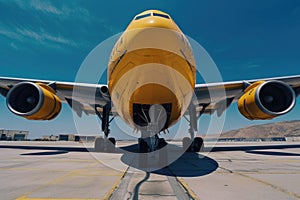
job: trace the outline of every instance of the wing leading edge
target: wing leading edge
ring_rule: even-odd
[[[0,94],[6,96],[10,89],[16,85],[23,82],[40,83],[46,84],[53,88],[61,101],[66,103],[80,116],[84,113],[88,115],[92,114],[103,113],[103,107],[109,102],[108,97],[101,92],[101,87],[108,87],[104,84],[90,84],[84,83],[64,82],[44,80],[26,79],[4,77],[0,77]],[[295,92],[296,96],[300,96],[300,75],[295,76],[290,76],[271,78],[249,80],[228,82],[201,84],[196,84],[194,89],[195,97],[192,104],[196,105],[196,110],[198,114],[212,114],[216,112],[220,115],[234,102],[236,102],[243,95],[246,88],[250,85],[259,81],[280,81],[287,84],[292,87]],[[117,112],[113,108],[109,115],[117,115]]]

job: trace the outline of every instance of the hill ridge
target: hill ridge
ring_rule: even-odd
[[[300,135],[300,120],[294,120],[290,121],[287,121],[271,123],[259,125],[254,125],[235,130],[230,130],[232,131],[225,132],[220,135],[221,138],[262,138],[283,137],[299,137]]]

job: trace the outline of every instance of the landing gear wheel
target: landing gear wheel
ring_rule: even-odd
[[[166,146],[167,144],[167,143],[164,138],[159,138],[158,147],[158,149],[160,149]]]
[[[109,138],[107,144],[107,151],[110,152],[114,152],[115,150],[115,146],[116,142],[115,138]]]
[[[94,151],[97,152],[103,152],[104,150],[104,139],[102,138],[96,138],[94,145]]]
[[[187,152],[191,152],[191,145],[192,143],[190,138],[188,137],[184,137],[182,141],[183,147],[183,151]]]
[[[199,152],[203,151],[204,147],[203,139],[200,137],[196,137],[193,142],[193,148],[194,152]]]

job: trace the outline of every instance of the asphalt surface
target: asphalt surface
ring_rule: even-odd
[[[86,144],[71,142],[0,142],[0,199],[6,200],[15,199],[21,200],[56,199],[110,199],[114,200],[121,199],[199,199],[203,200],[210,199],[300,199],[300,143],[289,143],[285,142],[271,143],[225,143],[219,144],[209,152],[199,153],[186,153],[182,155],[171,164],[162,168],[149,172],[154,165],[157,154],[147,157],[148,167],[144,168],[139,165],[138,154],[125,152],[134,152],[136,146],[131,142],[118,142],[119,149],[112,153],[100,153],[92,152],[92,143]],[[175,159],[173,152],[181,150],[177,143],[172,143],[168,155],[168,160]]]

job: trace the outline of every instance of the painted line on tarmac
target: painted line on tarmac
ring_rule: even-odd
[[[105,200],[109,200],[110,198],[113,194],[116,189],[119,185],[126,174],[129,168],[129,166],[127,166],[127,168],[125,170],[119,178],[114,184],[107,194],[105,195],[103,199]]]
[[[194,200],[199,200],[199,199],[196,194],[192,191],[192,188],[191,190],[186,182],[185,184],[185,182],[182,178],[176,177],[177,180],[181,185],[187,192],[190,197]]]
[[[252,181],[258,182],[259,183],[270,187],[276,190],[277,191],[278,191],[293,197],[300,198],[300,195],[294,193],[280,187],[268,182],[255,178],[240,172],[229,170],[231,169],[227,169],[223,167],[218,167],[233,174],[239,176],[249,179]],[[257,174],[259,174],[258,172]]]
[[[100,200],[100,197],[99,199],[97,198],[76,198],[31,198],[27,196],[31,195],[34,194],[34,193],[50,186],[53,185],[60,183],[64,181],[68,178],[81,173],[81,172],[86,169],[78,169],[70,172],[55,179],[48,182],[33,190],[28,192],[25,194],[15,199],[18,200],[52,200],[50,199],[57,200],[90,200],[94,199],[96,200]],[[85,167],[86,168],[88,168],[96,165],[99,163],[92,163]]]
[[[96,198],[29,198],[25,196],[24,197],[20,197],[15,200],[103,200],[99,198],[100,199]]]

